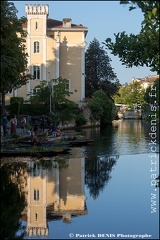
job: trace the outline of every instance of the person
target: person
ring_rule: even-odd
[[[47,132],[48,132],[48,136],[49,135],[56,137],[56,133],[55,128],[51,123],[50,127]]]
[[[30,130],[31,136],[31,144],[34,144],[36,141],[36,136],[34,131],[32,127]]]
[[[35,133],[36,134],[37,134],[39,129],[38,130],[38,125],[35,125],[33,130]]]
[[[16,134],[17,120],[15,113],[11,119],[10,120],[11,128],[10,132],[11,130],[11,134]]]
[[[3,124],[2,122],[3,126],[3,133],[4,137],[5,137],[7,133],[7,129],[8,121],[6,113],[3,118]]]
[[[46,121],[44,115],[42,115],[41,120],[41,130],[44,134],[45,122]]]
[[[31,144],[34,145],[41,146],[42,145],[40,141],[38,141],[37,137],[33,129],[33,128],[30,129],[31,137]]]
[[[62,133],[60,129],[58,127],[56,131],[56,136],[59,137],[60,137]]]
[[[25,117],[22,117],[21,124],[20,122],[21,128],[21,134],[24,135],[25,128],[26,124],[26,120]]]

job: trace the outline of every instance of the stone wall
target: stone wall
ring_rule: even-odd
[[[124,119],[141,119],[142,116],[141,111],[142,110],[126,110],[124,113]]]

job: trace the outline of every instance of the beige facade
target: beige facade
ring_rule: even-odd
[[[17,183],[20,191],[25,194],[26,206],[23,211],[22,218],[26,223],[26,231],[27,235],[32,236],[45,236],[49,235],[49,231],[48,222],[52,219],[57,219],[61,220],[65,223],[69,223],[72,221],[72,217],[88,215],[86,204],[85,187],[85,161],[83,149],[79,148],[71,150],[71,156],[68,161],[62,157],[58,156],[58,161],[55,162],[55,158],[47,158],[47,157],[43,160],[43,164],[49,164],[49,167],[40,165],[40,161],[38,159],[26,158],[21,158],[21,162],[22,161],[26,162],[26,165],[19,169],[18,173],[12,172],[11,178],[12,182]],[[75,155],[75,151],[78,152],[79,158],[72,157]],[[61,161],[65,162],[65,166],[61,167]]]
[[[48,18],[49,10],[49,5],[37,5],[26,5],[25,9],[27,20],[26,24],[24,24],[23,29],[27,32],[26,43],[26,51],[28,54],[28,72],[34,76],[35,80],[29,80],[27,84],[18,89],[14,90],[13,95],[16,96],[22,97],[26,100],[28,100],[29,96],[28,94],[33,93],[34,87],[40,84],[40,81],[45,80],[49,83],[52,79],[56,79],[59,77],[67,79],[69,84],[69,91],[73,92],[69,99],[79,104],[84,101],[85,95],[85,52],[86,42],[85,38],[88,31],[87,27],[80,25],[72,24],[72,20],[69,18],[65,18],[61,21],[56,20]]]
[[[154,83],[157,78],[159,78],[159,75],[151,75],[153,76],[149,76],[144,78],[133,78],[131,83],[138,82],[140,83],[142,88],[146,90],[148,87],[153,86]]]

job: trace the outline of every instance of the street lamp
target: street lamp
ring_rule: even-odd
[[[53,87],[53,79],[48,83],[50,88],[51,88],[50,101],[50,112],[52,112],[52,97],[54,96]]]

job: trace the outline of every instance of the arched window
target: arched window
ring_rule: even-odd
[[[36,41],[34,43],[34,53],[39,53],[39,43],[40,42]]]

